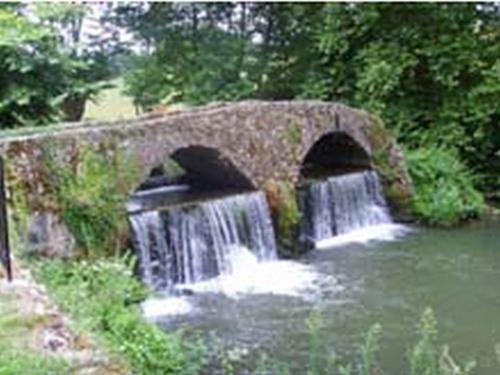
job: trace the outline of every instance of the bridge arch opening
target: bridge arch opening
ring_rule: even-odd
[[[196,190],[206,191],[238,189],[247,190],[255,188],[250,180],[246,177],[244,173],[238,169],[230,159],[226,157],[217,149],[198,145],[194,145],[178,149],[170,156],[185,172],[185,181]]]
[[[323,178],[329,176],[343,174],[362,170],[371,169],[372,165],[370,157],[363,147],[345,132],[331,132],[324,135],[318,140],[313,145],[308,151],[302,162],[300,173],[302,179],[314,179]]]
[[[169,155],[164,163],[154,166],[150,171],[148,176],[135,189],[128,203],[127,211],[131,213],[195,201],[240,192],[255,190],[255,187],[242,171],[237,168],[231,160],[223,155],[218,149],[197,145],[179,148]]]
[[[230,159],[226,157],[217,149],[198,145],[181,147],[168,156],[165,163],[154,166],[150,171],[147,178],[136,188],[136,191],[145,191],[159,189],[171,186],[183,186],[194,192],[230,191],[233,190],[253,190],[255,187],[242,171],[239,170]]]

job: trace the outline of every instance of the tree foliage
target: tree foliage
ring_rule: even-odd
[[[176,100],[193,103],[201,103],[217,100],[236,100],[246,98],[291,99],[299,95],[305,76],[316,60],[314,50],[306,47],[312,43],[312,27],[319,21],[321,4],[229,3],[155,3],[150,5],[138,4],[129,4],[120,8],[117,12],[116,22],[130,28],[142,42],[147,52],[137,59],[137,68],[128,76],[129,92],[134,95],[138,104],[144,108],[175,95]]]
[[[82,5],[74,4],[44,4],[35,4],[30,8],[19,5],[4,6],[0,8],[0,127],[5,128],[29,125],[42,125],[60,118],[68,120],[77,120],[81,119],[84,102],[104,87],[100,81],[107,77],[107,62],[102,60],[103,51],[81,48],[80,37],[82,20],[88,9]]]
[[[183,102],[198,104],[214,101],[252,98],[271,100],[302,98],[340,101],[379,114],[409,149],[441,147],[452,150],[478,178],[477,186],[490,190],[500,190],[500,179],[496,171],[500,166],[500,6],[494,3],[466,3],[454,4],[432,3],[332,3],[137,3],[108,5],[102,25],[103,35],[95,35],[91,46],[83,46],[80,35],[83,17],[95,6],[76,4],[37,4],[34,8],[35,19],[23,16],[18,4],[0,6],[0,120],[2,128],[53,121],[65,109],[78,108],[77,104],[95,95],[103,87],[99,82],[111,73],[114,51],[128,47],[119,43],[115,27],[122,27],[134,35],[136,44],[118,65],[129,68],[125,75],[127,91],[139,107],[145,110],[159,103]]]
[[[5,127],[11,127],[22,124],[29,124],[35,121],[42,124],[50,120],[58,112],[54,101],[63,91],[60,78],[62,73],[65,69],[62,57],[57,50],[55,36],[50,30],[32,23],[11,9],[0,9],[0,126]]]

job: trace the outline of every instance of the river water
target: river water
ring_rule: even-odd
[[[373,323],[380,323],[383,328],[380,355],[381,364],[387,374],[405,374],[408,349],[416,342],[415,326],[424,309],[431,306],[438,320],[439,342],[450,344],[452,355],[461,359],[474,359],[478,362],[474,374],[489,375],[500,373],[500,364],[496,363],[494,348],[500,341],[500,222],[492,220],[470,224],[453,230],[416,228],[404,236],[388,241],[365,241],[359,244],[341,240],[333,246],[312,251],[298,261],[277,261],[256,265],[251,258],[241,261],[245,266],[233,276],[199,285],[191,296],[156,299],[147,302],[145,309],[147,315],[169,330],[183,326],[206,334],[213,332],[230,345],[248,348],[251,353],[265,353],[274,360],[286,362],[296,374],[304,373],[307,365],[309,342],[306,321],[313,310],[319,309],[322,317],[320,334],[322,354],[326,356],[333,351],[348,358],[352,356],[366,331]]]

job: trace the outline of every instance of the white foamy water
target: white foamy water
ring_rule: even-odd
[[[184,315],[189,313],[193,311],[193,307],[187,297],[181,297],[167,296],[165,297],[152,297],[143,302],[141,305],[142,312],[145,318],[152,320],[162,317],[174,315]]]
[[[272,223],[265,197],[262,192],[252,192],[208,201],[196,202],[188,206],[173,206],[163,211],[149,211],[133,214],[130,218],[140,265],[142,279],[155,290],[173,294],[162,298],[155,297],[145,302],[142,307],[145,316],[150,319],[193,313],[213,294],[236,299],[251,295],[279,295],[313,301],[324,293],[336,292],[341,289],[334,276],[321,274],[312,266],[294,261],[278,259]],[[313,183],[307,192],[303,205],[306,218],[303,235],[315,240],[316,248],[329,248],[354,242],[365,243],[376,240],[394,240],[409,230],[406,226],[393,224],[375,172],[364,172],[332,177],[325,181]],[[178,298],[179,292],[187,295]]]
[[[277,259],[277,253],[272,223],[265,196],[262,192],[253,192],[201,202],[194,202],[189,205],[173,206],[163,210],[146,211],[133,214],[129,217],[133,233],[134,245],[139,258],[140,272],[143,281],[157,291],[169,290],[180,284],[194,284],[223,275],[233,274],[239,263],[246,263],[234,258],[246,256],[234,249],[244,247],[250,250],[250,254],[245,258],[253,257],[260,262],[271,261]]]
[[[187,314],[195,312],[196,298],[204,294],[221,294],[230,298],[236,299],[251,295],[263,294],[272,295],[280,295],[308,299],[314,298],[319,289],[319,284],[327,279],[334,284],[334,278],[319,274],[313,267],[289,260],[280,260],[260,262],[254,254],[245,248],[234,248],[232,258],[232,273],[223,275],[201,282],[177,285],[178,290],[187,290],[195,294],[191,296],[175,297],[174,296],[156,297],[149,299],[142,304],[142,310],[145,317],[153,320],[162,317]]]
[[[324,239],[315,242],[315,249],[324,249],[342,246],[351,243],[357,243],[366,244],[373,241],[392,241],[397,239],[412,231],[410,227],[404,225],[391,223],[389,224],[383,224],[370,226],[351,231],[347,233]]]
[[[182,286],[197,293],[221,293],[232,298],[236,298],[250,294],[266,294],[283,295],[307,298],[317,287],[320,276],[313,267],[293,261],[285,260],[279,260],[263,262],[258,262],[256,258],[252,253],[245,249],[240,249],[240,254],[234,258],[233,267],[233,272],[230,274],[224,274],[212,279],[197,283]]]

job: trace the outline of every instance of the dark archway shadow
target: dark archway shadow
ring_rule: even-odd
[[[224,156],[216,149],[203,146],[189,146],[177,150],[170,156],[185,172],[185,182],[198,191],[231,190],[249,190],[255,188],[249,179],[229,159]]]
[[[137,187],[128,203],[127,209],[129,213],[206,199],[253,190],[256,189],[248,178],[227,158],[216,149],[208,147],[195,145],[179,148],[168,157],[165,163],[152,168],[147,178]]]
[[[322,136],[309,150],[303,160],[300,171],[301,177],[304,180],[325,178],[329,176],[343,174],[362,170],[371,169],[372,165],[370,157],[361,145],[360,145],[350,136],[344,132],[332,132]]]

